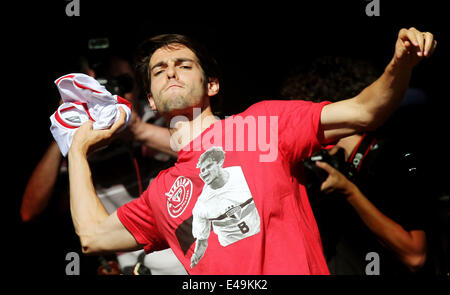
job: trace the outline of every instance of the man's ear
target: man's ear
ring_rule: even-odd
[[[147,99],[148,97],[149,104],[152,110],[153,111],[157,111],[155,103],[153,97],[151,93],[150,93],[148,94],[147,95]]]
[[[219,91],[219,80],[216,78],[210,78],[208,83],[207,86],[207,95],[210,97],[216,95]]]

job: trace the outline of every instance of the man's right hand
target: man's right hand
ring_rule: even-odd
[[[79,127],[74,136],[70,149],[72,151],[78,151],[86,154],[110,143],[114,139],[114,135],[119,129],[125,125],[126,114],[124,110],[119,106],[120,115],[119,119],[108,129],[98,130],[93,130],[93,122],[89,120]]]

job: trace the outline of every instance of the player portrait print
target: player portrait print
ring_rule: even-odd
[[[225,153],[222,147],[211,147],[200,156],[197,166],[200,170],[199,176],[204,181],[204,186],[200,195],[198,198],[193,210],[192,233],[194,238],[196,239],[194,252],[191,258],[191,269],[199,262],[206,250],[211,229],[218,237],[220,245],[224,247],[256,234],[260,232],[260,218],[249,188],[242,170],[240,166],[224,167]]]

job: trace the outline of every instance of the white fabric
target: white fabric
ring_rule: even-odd
[[[77,128],[90,119],[94,120],[93,129],[97,130],[109,128],[120,116],[119,107],[122,107],[126,113],[126,124],[122,129],[128,125],[131,117],[131,105],[122,98],[112,94],[94,78],[84,74],[75,73],[60,77],[55,82],[63,102],[58,108],[50,117],[51,125],[50,130],[59,147],[62,154],[66,156],[71,144]]]
[[[197,200],[193,210],[192,233],[194,238],[198,240],[207,240],[210,234],[212,225],[213,230],[217,235],[221,246],[227,246],[240,240],[256,234],[260,232],[260,219],[259,214],[254,204],[252,196],[241,167],[239,166],[233,166],[222,169],[229,173],[229,179],[221,188],[213,189],[209,185],[205,184],[200,195]],[[221,215],[223,218],[218,219]]]

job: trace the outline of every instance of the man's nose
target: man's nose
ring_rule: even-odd
[[[177,76],[176,67],[173,65],[169,65],[166,72],[167,74],[168,79],[170,79],[175,78],[176,80]]]

